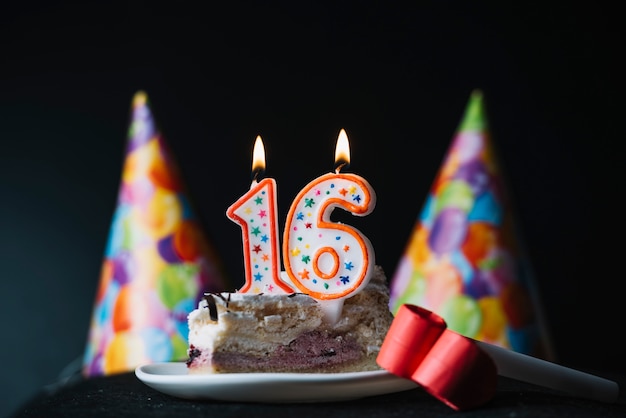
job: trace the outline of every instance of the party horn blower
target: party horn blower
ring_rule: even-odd
[[[154,362],[183,360],[187,358],[187,314],[194,309],[204,292],[224,291],[227,285],[218,257],[203,235],[185,193],[180,174],[163,137],[157,129],[145,92],[139,92],[133,97],[131,122],[117,203],[110,230],[93,311],[83,363],[83,375],[87,377],[130,371],[140,365]]]
[[[394,315],[403,304],[417,305],[436,313],[444,319],[450,329],[464,336],[546,360],[555,360],[530,266],[518,233],[502,173],[492,146],[481,91],[475,90],[471,95],[463,117],[432,187],[408,243],[391,280],[390,291],[390,307]]]

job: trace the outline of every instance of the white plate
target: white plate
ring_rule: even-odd
[[[144,365],[136,368],[135,373],[138,378],[147,385],[165,394],[186,399],[273,403],[289,403],[341,401],[397,392],[417,388],[417,384],[407,379],[400,378],[383,370],[379,371],[319,374],[307,373],[246,373],[190,375],[184,362],[170,362]]]

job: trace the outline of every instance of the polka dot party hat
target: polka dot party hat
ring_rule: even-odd
[[[146,94],[140,91],[133,97],[131,121],[117,202],[111,225],[100,276],[83,363],[83,375],[87,377],[131,371],[140,365],[155,362],[176,361],[187,359],[187,314],[195,308],[203,292],[224,291],[227,285],[219,259],[200,229],[184,190],[179,172],[162,135],[157,129]]]
[[[390,307],[395,316],[402,304],[413,304],[437,313],[446,321],[448,328],[465,336],[547,360],[554,360],[530,266],[515,231],[515,222],[498,162],[492,146],[486,118],[482,91],[475,90],[471,95],[463,117],[425,202],[390,284]]]

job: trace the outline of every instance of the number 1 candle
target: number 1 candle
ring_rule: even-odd
[[[268,293],[277,294],[294,292],[291,288],[280,280],[280,251],[277,218],[277,207],[276,184],[275,179],[267,178],[257,182],[257,177],[265,170],[265,153],[261,137],[257,136],[253,152],[253,163],[252,167],[253,179],[250,190],[227,209],[227,216],[241,226],[243,243],[245,276],[246,282],[239,292],[244,293]]]
[[[335,208],[339,207],[358,216],[365,216],[373,211],[376,199],[374,191],[367,181],[358,175],[341,173],[341,169],[350,164],[349,144],[345,130],[341,129],[338,139],[335,158],[336,170],[313,180],[301,190],[292,204],[287,216],[283,239],[283,260],[286,272],[294,285],[302,292],[308,294],[322,304],[327,320],[332,323],[337,321],[341,313],[344,299],[360,291],[369,281],[374,265],[374,251],[368,239],[356,229],[342,223],[335,223],[330,221],[331,214]]]

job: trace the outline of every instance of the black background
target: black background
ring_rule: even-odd
[[[560,364],[609,373],[626,371],[621,334],[624,329],[624,166],[625,136],[621,60],[624,49],[623,25],[616,10],[600,2],[577,4],[552,2],[550,7],[500,2],[305,2],[229,2],[227,6],[208,3],[203,7],[145,2],[73,4],[4,2],[0,7],[0,310],[3,411],[8,411],[76,364],[83,352],[100,266],[118,191],[132,96],[139,90],[146,90],[155,116],[181,167],[185,183],[208,238],[222,257],[224,271],[237,283],[243,275],[240,228],[225,217],[225,209],[249,188],[252,144],[258,133],[264,137],[269,175],[277,180],[281,218],[300,188],[319,175],[332,170],[336,138],[341,127],[347,129],[352,151],[351,171],[364,176],[376,190],[379,203],[367,218],[349,220],[374,243],[377,261],[391,277],[473,89],[484,91],[491,132],[506,176],[548,318]]]

